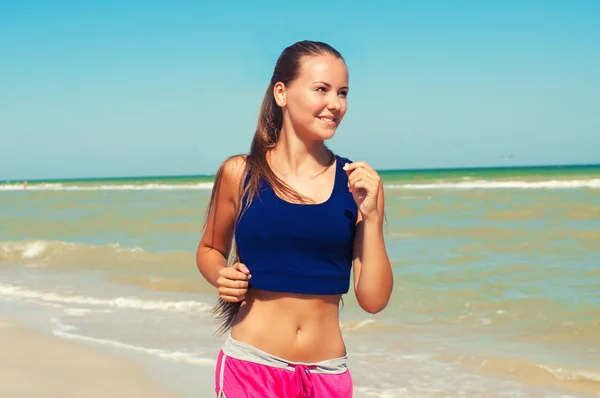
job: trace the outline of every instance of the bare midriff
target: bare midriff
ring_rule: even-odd
[[[339,306],[341,295],[312,295],[271,292],[260,290],[250,289],[235,319],[231,333],[233,339],[246,343],[270,354],[292,362],[312,363],[345,356],[346,350],[339,325]]]

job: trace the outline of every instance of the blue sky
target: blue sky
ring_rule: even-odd
[[[378,169],[498,166],[544,164],[600,163],[600,1],[371,1],[367,2],[331,1],[276,2],[124,1],[0,1],[0,179],[201,174],[212,174],[226,156],[247,151],[254,131],[259,104],[280,51],[295,41],[306,39],[326,41],[342,52],[350,69],[349,111],[330,146],[335,152],[355,160],[364,159]]]

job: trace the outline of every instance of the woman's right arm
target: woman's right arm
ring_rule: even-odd
[[[217,280],[220,275],[220,271],[227,266],[227,260],[230,253],[237,210],[239,190],[245,163],[244,156],[235,156],[224,161],[219,170],[216,178],[211,197],[212,204],[206,222],[204,233],[198,245],[196,256],[196,262],[199,270],[206,280],[214,286],[219,287]]]

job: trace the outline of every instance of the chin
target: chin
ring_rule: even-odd
[[[296,131],[299,136],[306,140],[313,141],[325,141],[330,139],[334,137],[338,126],[327,126],[327,127],[316,125],[309,125],[302,129],[298,128]]]
[[[316,140],[325,141],[331,139],[335,136],[335,129],[330,130],[332,131],[328,131],[322,132],[324,131],[319,132],[315,132],[310,135],[311,140]]]
[[[329,127],[325,128],[320,127],[318,128],[314,128],[310,130],[309,135],[311,139],[318,140],[328,140],[334,137],[337,130],[337,126],[333,127]]]
[[[323,140],[327,140],[332,139],[335,135],[336,131],[335,129],[333,130],[327,134],[323,135]]]

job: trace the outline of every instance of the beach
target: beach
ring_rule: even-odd
[[[143,367],[116,357],[54,337],[45,336],[22,327],[3,319],[0,323],[0,339],[2,346],[0,353],[0,396],[17,398],[76,397],[103,398],[107,397],[124,398],[139,396],[150,398],[176,398],[177,395],[151,381]]]
[[[214,397],[214,375],[211,368],[206,367],[198,369],[192,374],[188,373],[179,378],[169,375],[159,383],[143,365],[145,358],[130,359],[114,353],[110,354],[92,345],[79,344],[56,337],[44,335],[5,319],[0,319],[0,339],[2,346],[0,353],[0,392],[3,397],[20,398],[46,398],[50,397],[73,398],[129,398],[134,397],[157,398]],[[356,392],[355,398],[368,397]],[[189,384],[182,387],[181,382]]]
[[[528,398],[600,398],[600,273],[600,166],[573,167],[429,171],[390,171],[381,173],[386,191],[385,239],[394,274],[394,292],[387,308],[374,316],[361,310],[351,289],[345,296],[340,318],[357,398],[511,397]],[[210,313],[218,297],[213,287],[204,281],[195,264],[195,249],[202,233],[203,218],[212,185],[211,176],[29,182],[27,187],[11,182],[0,188],[0,341],[8,348],[1,350],[0,377],[6,379],[1,396],[34,397],[37,391],[52,391],[57,396],[93,397],[96,392],[105,396],[214,397],[214,365],[224,336],[215,334],[218,326]]]

